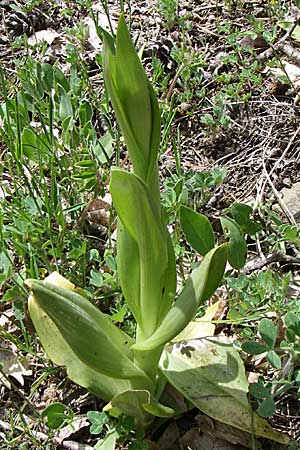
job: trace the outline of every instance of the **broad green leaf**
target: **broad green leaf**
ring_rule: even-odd
[[[299,336],[300,336],[300,319],[296,314],[292,312],[288,312],[284,317],[284,321],[287,328],[291,330],[296,334]]]
[[[80,121],[83,126],[92,119],[93,111],[91,104],[86,100],[83,100],[80,104],[78,112]]]
[[[116,430],[117,429],[112,429],[110,430],[109,430],[104,438],[97,442],[97,443],[94,447],[95,450],[115,450],[116,442],[119,435],[118,434]]]
[[[62,70],[57,67],[58,66],[53,66],[51,65],[53,69],[53,75],[54,73],[55,81],[66,91],[64,92],[69,92],[70,90],[70,84],[68,80]],[[44,70],[44,66],[49,64],[43,64],[42,67],[43,71]]]
[[[61,95],[60,96],[59,115],[61,120],[64,121],[65,119],[73,117],[73,110],[71,102],[68,95],[65,91],[62,91]]]
[[[48,357],[57,365],[66,367],[68,377],[76,383],[88,389],[88,390],[108,402],[114,395],[132,388],[132,385],[129,380],[124,380],[108,377],[90,368],[79,359],[67,343],[54,323],[44,311],[39,306],[36,302],[30,300],[28,304],[30,316],[33,322],[41,342]]]
[[[72,420],[73,416],[73,411],[65,405],[59,402],[55,402],[50,405],[43,410],[41,414],[41,417],[44,421],[48,428],[53,429],[58,429],[67,422]]]
[[[54,323],[63,337],[76,355],[81,361],[92,369],[109,377],[122,378],[143,378],[147,383],[147,376],[141,369],[136,366],[132,360],[132,354],[129,348],[131,341],[130,337],[123,332],[111,322],[108,316],[99,311],[90,301],[73,291],[53,284],[46,281],[28,280],[25,282],[30,288],[32,292],[29,302],[36,303],[43,311]]]
[[[160,403],[154,399],[150,397],[150,398],[149,402],[143,403],[143,407],[145,411],[152,415],[156,417],[167,418],[173,417],[176,415],[176,411],[171,408]]]
[[[102,410],[109,412],[113,410],[113,414],[116,414],[118,410],[122,411],[126,416],[136,417],[137,413],[139,418],[143,418],[143,426],[150,424],[153,419],[151,416],[162,417],[168,418],[174,416],[175,412],[173,409],[161,404],[151,397],[150,392],[146,390],[131,390],[115,396]]]
[[[140,303],[140,263],[138,246],[136,242],[129,234],[120,220],[118,220],[117,235],[117,259],[118,275],[123,294],[130,309],[134,317],[138,324],[142,324],[142,317]]]
[[[113,154],[114,149],[112,144],[113,140],[110,134],[108,133],[107,133],[99,139],[97,143],[92,147],[92,150],[94,154],[98,161],[102,164],[109,163]]]
[[[234,219],[239,225],[242,231],[250,235],[254,235],[262,229],[262,224],[249,218],[253,211],[252,208],[248,205],[240,203],[233,203],[230,208],[232,214]]]
[[[156,163],[160,138],[160,115],[157,100],[153,90],[148,80],[130,37],[123,14],[121,15],[118,26],[115,52],[112,49],[112,40],[107,38],[104,34],[103,65],[104,79],[120,126],[126,142],[135,173],[148,183],[152,176],[152,173]]]
[[[151,110],[152,114],[151,133],[149,153],[148,164],[147,183],[151,184],[152,173],[156,178],[158,174],[157,160],[160,143],[161,135],[160,137],[161,131],[160,132],[161,126],[160,112],[156,94],[148,79],[148,85],[150,98]],[[159,180],[156,184],[159,186]]]
[[[166,269],[163,275],[162,288],[163,292],[160,307],[159,315],[157,325],[158,327],[164,318],[169,311],[174,301],[175,296],[176,292],[176,262],[174,250],[172,241],[170,236],[167,230],[165,230],[165,240],[167,245],[168,259],[168,264]]]
[[[221,223],[224,233],[228,233],[229,237],[228,260],[230,264],[233,268],[238,269],[242,268],[245,264],[247,255],[247,245],[244,237],[239,227],[235,221],[227,217],[221,217]]]
[[[126,416],[133,417],[139,417],[139,424],[143,427],[147,426],[152,422],[153,418],[150,414],[145,411],[142,405],[148,402],[150,398],[150,393],[146,390],[128,390],[112,398],[110,402],[103,408],[103,411],[108,412],[113,416],[117,417],[122,411]]]
[[[274,350],[270,350],[267,354],[266,359],[267,357],[268,362],[276,369],[280,369],[281,367],[281,360],[279,356]]]
[[[252,411],[247,398],[248,385],[243,362],[238,353],[233,347],[229,339],[225,337],[201,339],[187,341],[181,344],[175,344],[171,346],[167,346],[161,360],[161,369],[168,380],[177,390],[195,406],[209,416],[219,421],[250,433],[263,437],[286,444],[290,440],[281,432],[275,431],[267,422]]]
[[[54,83],[54,70],[53,65],[47,63],[43,63],[41,67],[42,71],[42,79],[44,86],[45,91],[50,92],[53,87]]]
[[[113,169],[111,179],[110,190],[117,213],[125,229],[136,244],[137,249],[124,233],[122,239],[126,239],[126,245],[134,259],[130,261],[126,258],[129,264],[136,264],[131,268],[123,266],[124,262],[119,258],[118,263],[122,271],[121,280],[128,276],[128,270],[134,273],[134,281],[137,282],[138,274],[137,262],[139,258],[139,276],[140,288],[138,305],[130,303],[131,298],[127,300],[130,308],[134,311],[140,310],[136,318],[146,337],[152,334],[161,318],[159,316],[163,289],[164,278],[168,265],[168,250],[166,238],[166,231],[157,212],[147,185],[133,173],[129,173],[118,169]],[[134,297],[134,301],[138,301],[137,296],[138,287],[134,285]]]
[[[227,259],[227,244],[224,244],[208,252],[203,259],[199,267],[194,270],[176,301],[164,319],[159,327],[150,338],[140,343],[134,344],[131,348],[135,350],[146,350],[153,349],[170,341],[182,331],[194,317],[198,308],[202,302],[208,299],[215,291],[223,277]]]
[[[268,346],[270,348],[274,348],[276,342],[278,331],[277,326],[273,324],[272,320],[271,320],[267,318],[263,318],[260,322],[259,327],[259,332],[262,338]]]
[[[258,355],[267,351],[268,351],[268,347],[257,342],[244,342],[241,347],[243,351],[252,355]]]
[[[101,433],[103,429],[103,426],[109,422],[109,418],[105,412],[95,411],[88,411],[87,413],[87,417],[91,425],[90,426],[90,433],[95,435]]]
[[[270,394],[268,390],[263,384],[259,383],[254,383],[249,385],[249,394],[256,398],[257,399],[262,400],[267,398],[271,395]]]
[[[268,417],[272,416],[275,412],[276,409],[274,399],[271,397],[268,398],[262,401],[257,410],[257,413],[262,417]]]
[[[22,132],[21,139],[22,145],[22,149],[24,153],[28,158],[30,160],[34,161],[35,159],[36,152],[37,148],[37,138],[35,133],[29,128],[24,128]]]
[[[187,240],[191,247],[203,256],[214,247],[214,236],[212,227],[209,221],[206,216],[200,214],[185,206],[180,206],[180,220],[181,226]]]

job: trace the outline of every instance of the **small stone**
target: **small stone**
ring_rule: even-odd
[[[292,186],[292,181],[289,177],[285,177],[282,181],[283,186],[287,188],[291,188]]]
[[[291,188],[283,188],[280,192],[282,195],[282,200],[291,213],[295,216],[299,214],[300,210],[300,182],[298,182],[293,184]],[[279,205],[275,204],[273,208],[276,211],[280,211]]]

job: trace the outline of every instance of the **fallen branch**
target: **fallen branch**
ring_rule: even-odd
[[[279,41],[274,44],[270,44],[270,48],[269,48],[263,52],[256,56],[256,60],[262,63],[267,61],[271,59],[274,53],[278,52],[280,50],[285,51],[284,49],[288,46],[288,47],[292,47],[290,46],[286,44],[286,40],[291,36],[297,25],[298,21],[298,17],[296,17],[294,22],[284,35],[283,37],[278,40]]]
[[[279,251],[275,251],[262,258],[261,257],[255,258],[249,261],[244,267],[241,271],[241,273],[248,274],[256,270],[262,269],[264,267],[273,263],[279,263],[300,264],[300,259],[299,257],[287,255]]]

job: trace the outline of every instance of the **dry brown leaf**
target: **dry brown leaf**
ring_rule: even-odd
[[[212,419],[207,416],[203,415],[197,415],[195,419],[196,419],[201,431],[208,434],[212,437],[221,439],[230,443],[234,445],[235,449],[237,444],[243,447],[252,448],[252,438],[250,434],[238,429]],[[255,450],[259,450],[260,447],[257,441],[256,443]]]
[[[171,422],[164,431],[161,437],[159,438],[158,443],[160,449],[163,450],[172,450],[175,448],[175,444],[179,438],[180,436],[179,428],[175,422]]]
[[[9,375],[16,379],[23,387],[24,383],[24,376],[28,376],[32,374],[32,370],[28,369],[29,365],[28,361],[24,358],[18,358],[12,351],[4,349],[0,349],[0,362],[3,364],[2,371],[5,375]],[[10,389],[10,384],[0,372],[0,383]]]
[[[195,450],[247,450],[247,448],[240,445],[235,445],[222,439],[214,437],[207,433],[203,433],[198,429],[190,429],[180,440],[181,445],[182,443],[182,448],[186,449]]]

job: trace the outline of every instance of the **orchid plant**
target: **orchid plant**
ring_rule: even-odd
[[[26,280],[31,292],[29,299],[29,312],[46,353],[54,363],[65,366],[71,379],[107,401],[105,410],[116,416],[122,413],[135,417],[137,424],[145,429],[155,417],[169,417],[176,414],[176,410],[159,402],[167,381],[160,360],[165,346],[186,328],[195,315],[200,305],[212,295],[222,280],[227,259],[227,243],[215,247],[213,238],[208,240],[201,263],[191,274],[180,292],[176,295],[176,269],[174,251],[170,236],[162,217],[160,195],[158,160],[160,145],[160,111],[155,93],[146,75],[132,42],[123,15],[119,21],[116,38],[103,31],[103,68],[105,84],[120,127],[125,139],[132,166],[131,172],[116,167],[112,169],[110,191],[118,217],[117,236],[117,264],[119,280],[123,295],[136,321],[136,336],[134,340],[112,322],[110,316],[103,313],[81,294],[81,290],[57,273],[50,274],[45,280]],[[189,212],[186,208],[183,214],[187,223]]]

